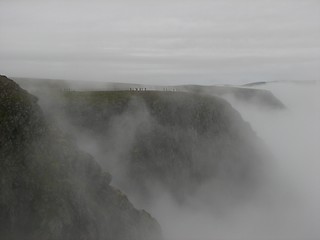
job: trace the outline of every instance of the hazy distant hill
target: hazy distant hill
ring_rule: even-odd
[[[283,103],[278,99],[269,91],[261,89],[249,88],[250,87],[230,86],[227,85],[223,86],[210,86],[188,85],[183,86],[177,86],[176,88],[179,90],[193,92],[222,97],[227,99],[231,97],[235,98],[236,100],[251,104],[266,108],[273,109],[284,109],[285,107]]]
[[[253,82],[246,84],[245,84],[241,86],[248,87],[253,87],[263,85],[275,84],[280,83],[292,84],[305,85],[316,85],[320,84],[320,80],[299,80],[301,81],[295,80],[274,80],[276,81],[260,82]]]

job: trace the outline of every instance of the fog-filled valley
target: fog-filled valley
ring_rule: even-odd
[[[320,232],[320,0],[157,0],[0,0],[0,240],[320,240]]]
[[[167,213],[174,224],[170,224],[170,218],[165,216],[160,207],[157,209],[164,223],[168,222],[168,232],[174,236],[172,239],[284,239],[318,239],[320,235],[319,228],[320,213],[319,202],[320,193],[319,162],[320,152],[319,148],[320,132],[319,122],[320,116],[320,89],[319,84],[300,84],[284,82],[263,85],[258,87],[272,92],[286,106],[286,110],[276,111],[240,102],[232,96],[227,97],[233,107],[239,111],[244,119],[249,122],[258,135],[262,139],[274,157],[269,159],[265,166],[265,182],[255,197],[251,199],[245,204],[227,211],[226,215],[212,215],[206,211],[199,211],[192,208],[184,209],[172,207]],[[197,230],[194,226],[198,226]]]
[[[45,239],[78,239],[120,239],[208,240],[213,239],[239,240],[246,239],[317,239],[320,235],[318,228],[320,212],[319,166],[320,114],[320,87],[318,83],[273,82],[246,86],[143,86],[136,90],[137,85],[124,84],[100,87],[101,91],[94,91],[89,83],[78,84],[58,81],[13,79],[22,87],[38,98],[27,109],[35,109],[38,102],[43,113],[36,109],[37,121],[25,129],[22,124],[29,124],[34,117],[18,122],[20,127],[6,123],[6,119],[26,118],[19,111],[29,111],[14,101],[21,101],[3,90],[12,84],[2,76],[1,101],[1,125],[3,130],[9,125],[13,130],[2,136],[0,152],[2,159],[12,163],[9,169],[4,163],[2,170],[7,183],[2,182],[2,207],[21,210],[2,210],[0,217],[3,222],[6,216],[10,220],[4,225],[15,231],[25,230],[30,240],[39,235]],[[35,179],[42,181],[43,176],[38,172],[45,170],[51,177],[55,187],[49,187],[50,178],[40,184],[34,184]],[[25,220],[14,220],[24,215],[30,218],[30,229],[20,228]],[[41,212],[25,211],[30,206],[34,209],[39,203]],[[51,205],[57,215],[48,214],[46,207]],[[39,228],[35,227],[44,215],[47,220]],[[0,229],[10,237],[18,237],[9,230]],[[71,184],[62,189],[59,178]],[[15,94],[27,95],[15,86]],[[25,172],[24,177],[19,180],[20,171]],[[30,191],[29,195],[22,191],[24,187]],[[41,194],[47,197],[47,203],[42,199]],[[10,138],[11,145],[4,144]],[[20,182],[28,181],[27,187]],[[75,224],[77,218],[82,221]],[[14,133],[17,137],[9,137]]]
[[[229,99],[232,104],[251,125],[257,133],[264,141],[269,149],[275,157],[270,159],[269,167],[267,171],[268,179],[267,189],[263,191],[262,200],[259,204],[265,200],[270,202],[265,205],[266,209],[250,209],[253,210],[258,210],[250,228],[254,229],[255,235],[254,239],[316,239],[320,237],[319,224],[320,209],[318,204],[320,195],[319,161],[320,157],[319,143],[320,137],[320,128],[318,123],[320,118],[320,87],[319,82],[303,83],[304,82],[296,83],[290,81],[270,83],[259,87],[270,91],[285,104],[287,110],[281,111],[272,111],[262,110],[256,107],[242,104],[236,101],[231,97]]]
[[[200,209],[196,206],[188,207],[177,206],[166,197],[157,203],[154,214],[162,225],[164,231],[173,239],[201,239],[205,240],[214,239],[282,239],[318,239],[320,235],[319,229],[320,215],[320,190],[319,185],[320,181],[319,172],[320,166],[319,162],[320,156],[319,144],[320,140],[320,129],[319,125],[320,115],[320,84],[301,84],[286,82],[264,84],[258,88],[270,91],[287,107],[281,110],[274,110],[240,101],[231,95],[226,97],[233,107],[238,110],[244,119],[248,121],[258,136],[262,139],[273,156],[267,159],[267,163],[264,164],[264,181],[256,195],[240,206],[232,207],[226,203],[229,208],[221,214],[213,214],[207,209]]]

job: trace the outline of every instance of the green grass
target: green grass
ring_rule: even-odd
[[[136,98],[140,98],[144,100],[147,105],[156,102],[161,98],[164,99],[173,97],[177,100],[180,96],[183,98],[187,96],[194,95],[189,93],[182,92],[178,92],[150,91],[94,91],[71,91],[69,92],[64,92],[64,96],[68,102],[78,103],[84,103],[93,106],[101,105],[106,106],[110,105],[113,106],[122,106],[127,105],[129,101],[136,97]]]
[[[173,94],[174,92],[150,91],[70,91],[66,91],[65,93],[64,91],[64,96],[68,98],[83,98],[90,99],[93,101],[102,101],[100,100],[114,102],[120,101],[127,100],[135,96],[150,97],[152,97],[160,95],[164,95]],[[180,94],[178,93],[175,92],[175,94]]]

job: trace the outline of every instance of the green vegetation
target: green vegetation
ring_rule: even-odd
[[[135,209],[124,194],[110,186],[111,177],[108,172],[103,171],[90,155],[80,151],[71,140],[66,137],[60,130],[46,122],[42,112],[37,104],[37,99],[20,88],[17,84],[3,76],[0,76],[0,210],[0,233],[1,239],[21,239],[32,240],[36,239],[51,240],[80,240],[105,239],[126,240],[133,239],[140,240],[161,239],[160,229],[156,221],[149,215]]]
[[[139,190],[141,196],[146,197],[154,190],[149,186],[155,183],[166,189],[179,201],[183,201],[186,197],[195,193],[200,185],[214,179],[218,181],[231,182],[236,186],[249,185],[254,182],[252,172],[260,159],[255,146],[261,143],[248,124],[243,121],[239,113],[232,108],[230,104],[220,98],[184,92],[171,92],[149,91],[143,92],[115,91],[103,92],[65,92],[66,103],[64,109],[73,126],[78,126],[82,130],[87,130],[100,142],[103,156],[108,156],[110,149],[103,143],[111,143],[123,135],[128,139],[132,139],[121,152],[117,160],[119,164],[124,166],[126,180],[122,181],[121,188],[128,192]],[[235,166],[225,174],[224,168],[231,168]],[[126,121],[118,124],[119,121]]]
[[[233,97],[237,100],[245,103],[250,104],[269,109],[280,110],[284,109],[285,105],[268,90],[251,88],[249,83],[247,87],[229,86],[228,85],[224,86],[209,86],[191,85],[177,86],[178,89],[185,91],[204,94],[221,97]]]

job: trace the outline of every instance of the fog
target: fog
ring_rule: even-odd
[[[152,126],[154,120],[144,106],[144,103],[137,99],[132,100],[128,110],[122,114],[112,117],[106,130],[100,137],[89,131],[72,125],[68,116],[64,115],[56,104],[58,102],[56,96],[50,100],[49,94],[39,95],[42,107],[52,118],[56,119],[62,129],[71,134],[81,149],[92,154],[101,165],[113,175],[112,184],[125,192],[136,207],[146,209],[160,223],[165,240],[267,240],[318,239],[320,235],[319,225],[320,219],[320,161],[320,151],[319,147],[320,137],[320,87],[319,83],[307,84],[299,84],[287,82],[270,83],[256,87],[270,91],[287,106],[285,110],[264,108],[257,105],[239,101],[231,96],[225,97],[231,104],[251,126],[258,136],[262,139],[272,156],[267,158],[263,164],[263,172],[259,172],[262,182],[254,193],[244,199],[237,195],[224,195],[224,191],[219,191],[214,182],[207,182],[198,188],[197,192],[191,196],[183,203],[177,202],[167,189],[156,182],[150,182],[148,186],[152,191],[148,197],[128,183],[129,179],[125,177],[126,167],[121,160],[126,158],[130,153],[134,138],[139,131],[148,131]],[[223,182],[219,187],[228,191],[228,185]]]
[[[165,240],[320,240],[320,70],[320,0],[314,0],[148,0],[27,0],[0,0],[0,73],[15,79],[21,86],[37,96],[49,124],[56,125],[83,151],[92,155],[105,171],[109,171],[112,176],[111,184],[126,194],[135,207],[146,210],[160,223]],[[256,81],[268,83],[253,87],[271,91],[287,108],[274,110],[269,102],[263,106],[259,102],[249,97],[247,102],[228,94],[220,95],[234,107],[246,122],[233,113],[234,120],[242,123],[225,130],[228,136],[213,135],[214,131],[227,125],[222,117],[208,136],[203,135],[193,126],[188,129],[162,125],[148,109],[147,104],[138,98],[131,99],[126,110],[120,113],[104,106],[93,109],[89,104],[84,112],[78,111],[85,103],[80,101],[73,106],[64,97],[66,88],[73,90],[127,90],[131,87],[145,87],[149,90],[160,90],[161,86],[233,84],[237,86]],[[169,159],[168,176],[144,179],[143,171],[148,173],[148,167],[141,166],[137,168],[138,185],[129,173],[132,154],[139,164],[151,156],[155,162]],[[229,134],[238,127],[250,135],[248,142]],[[251,147],[261,150],[262,162],[256,163],[254,157],[241,161],[247,155],[252,157]],[[176,105],[168,112],[183,109],[182,98],[171,100]],[[133,151],[137,143],[149,151],[134,155]],[[252,175],[242,182],[237,174],[249,171]],[[201,170],[208,176],[216,174],[215,178],[201,179]],[[194,172],[187,168],[194,164],[198,168]],[[189,91],[187,87],[181,87],[181,91]],[[52,79],[63,79],[67,81],[57,81]],[[259,139],[251,131],[252,127]],[[215,165],[218,169],[212,174]]]
[[[274,154],[275,158],[270,158],[266,168],[267,177],[264,184],[256,196],[240,206],[232,207],[221,214],[211,214],[207,208],[203,209],[192,206],[185,207],[177,206],[169,199],[165,197],[157,201],[154,207],[150,210],[159,221],[168,240],[178,240],[241,239],[287,239],[318,239],[320,235],[319,225],[320,219],[320,186],[320,176],[319,172],[320,166],[320,151],[319,147],[320,133],[320,85],[298,85],[290,83],[275,83],[262,87],[272,91],[288,108],[283,111],[270,111],[236,101],[230,97],[229,99],[232,104],[252,126],[257,133],[265,142],[270,151]]]

